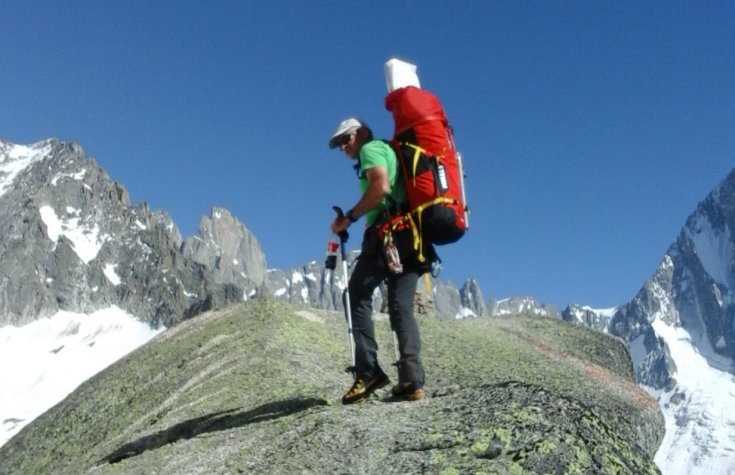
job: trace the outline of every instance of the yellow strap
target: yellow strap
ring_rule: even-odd
[[[443,203],[452,204],[457,202],[458,200],[441,196],[422,204],[414,208],[410,213],[419,213],[419,215],[428,207]]]
[[[413,237],[413,248],[418,251],[418,256],[419,262],[424,262],[425,259],[422,252],[420,229],[416,224],[413,218],[410,213],[406,216],[411,224],[410,226],[412,231]]]
[[[415,183],[416,177],[416,172],[420,158],[420,156],[423,151],[420,147],[414,146],[415,150],[413,158],[412,169],[412,176]]]
[[[428,155],[426,150],[414,144],[410,143],[403,143],[400,145],[404,145],[414,149],[414,153],[412,163],[412,173],[414,182],[416,178],[416,172],[421,154]]]

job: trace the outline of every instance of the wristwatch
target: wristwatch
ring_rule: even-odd
[[[358,221],[358,218],[355,218],[353,215],[353,209],[349,209],[351,210],[348,210],[345,216],[348,218],[351,223],[354,223]]]

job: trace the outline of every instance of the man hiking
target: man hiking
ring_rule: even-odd
[[[355,382],[342,399],[343,404],[350,404],[363,399],[391,382],[379,365],[377,354],[378,347],[374,331],[372,300],[373,292],[382,281],[387,280],[389,311],[391,327],[396,333],[400,357],[398,364],[398,383],[391,388],[393,396],[415,401],[424,397],[424,372],[420,358],[420,340],[418,326],[413,314],[413,303],[419,277],[425,270],[412,255],[400,255],[404,270],[397,275],[389,270],[378,234],[378,227],[390,218],[390,208],[405,202],[405,191],[400,179],[396,155],[390,145],[373,137],[373,133],[365,123],[356,118],[350,118],[341,122],[329,142],[330,149],[338,148],[355,161],[362,195],[356,204],[343,216],[338,216],[331,225],[331,231],[337,235],[364,216],[366,223],[361,252],[349,281],[348,290],[355,346]]]

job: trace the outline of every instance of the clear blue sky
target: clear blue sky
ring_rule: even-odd
[[[393,55],[417,63],[422,84],[442,98],[466,163],[472,229],[459,243],[438,249],[446,267],[442,277],[460,285],[468,277],[478,278],[486,298],[531,295],[560,307],[572,302],[606,308],[629,301],[652,273],[693,209],[733,168],[735,155],[735,4],[731,1],[569,1],[402,1],[380,2],[316,1],[3,1],[0,7],[0,137],[21,145],[50,137],[77,142],[129,191],[132,199],[169,212],[185,236],[194,234],[200,219],[215,205],[230,209],[259,239],[270,267],[287,268],[323,258],[334,203],[349,208],[357,200],[357,184],[347,158],[327,148],[327,140],[337,123],[348,114],[360,114],[381,137],[391,134],[391,116],[382,106],[386,90],[382,64]],[[352,248],[359,246],[360,230],[353,229]]]

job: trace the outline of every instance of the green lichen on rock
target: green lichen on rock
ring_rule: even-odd
[[[358,405],[342,406],[338,401],[352,381],[344,371],[350,360],[346,326],[340,313],[259,300],[204,314],[178,324],[80,386],[75,392],[29,425],[0,449],[0,473],[184,473],[188,474],[283,473],[658,473],[651,459],[663,435],[663,419],[654,401],[634,384],[629,356],[622,342],[590,330],[556,320],[521,317],[447,322],[420,317],[428,397],[418,402],[386,402],[388,390]],[[376,327],[383,367],[389,369],[394,353],[389,325],[385,316],[377,318]]]

